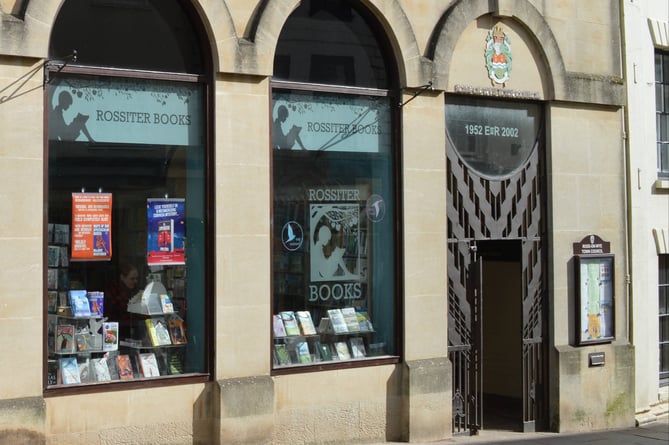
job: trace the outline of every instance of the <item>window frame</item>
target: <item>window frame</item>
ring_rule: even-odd
[[[44,397],[95,393],[200,383],[212,381],[215,375],[215,309],[215,253],[214,249],[215,229],[215,202],[214,189],[215,185],[213,79],[211,70],[207,70],[209,74],[200,74],[173,72],[159,72],[121,68],[77,65],[66,65],[61,62],[55,63],[51,62],[45,65],[45,87],[52,75],[78,75],[192,83],[199,83],[203,89],[203,113],[204,177],[203,184],[204,194],[203,211],[204,225],[203,268],[204,282],[203,313],[204,333],[206,340],[203,359],[203,372],[164,376],[152,379],[115,380],[104,382],[53,387],[48,385],[48,364],[49,354],[47,337],[48,321],[48,288],[47,283],[48,257],[49,159],[48,117],[50,104],[46,87],[43,96],[43,150],[44,156],[43,187],[42,276],[43,312],[42,379],[43,393]]]
[[[347,369],[396,364],[400,363],[404,356],[404,338],[402,331],[404,317],[403,306],[404,282],[403,276],[404,266],[404,250],[402,241],[403,225],[403,199],[401,140],[401,109],[398,96],[391,89],[377,89],[365,87],[343,86],[270,79],[269,127],[272,125],[273,95],[275,91],[327,93],[337,95],[387,97],[390,102],[391,148],[393,163],[393,192],[395,199],[394,206],[395,212],[390,216],[394,221],[393,241],[395,245],[395,256],[392,261],[395,272],[393,279],[394,293],[393,299],[394,319],[392,323],[394,332],[392,334],[395,344],[395,352],[386,356],[362,360],[317,362],[303,365],[292,365],[288,367],[275,367],[273,363],[273,351],[274,338],[272,322],[274,303],[274,279],[276,271],[274,261],[270,261],[270,271],[271,293],[269,315],[268,344],[267,355],[270,365],[270,376],[276,376],[307,373],[343,369]],[[274,223],[274,179],[275,175],[272,143],[267,145],[270,152],[270,193],[271,199],[270,220],[272,226],[270,230],[270,258],[274,258],[273,236],[275,230]]]
[[[654,53],[655,57],[654,65],[656,74],[660,71],[660,79],[656,77],[654,81],[655,91],[655,99],[656,153],[657,177],[661,179],[669,179],[669,52],[656,49]],[[665,124],[667,134],[665,139],[662,140],[661,129],[659,125],[663,120]],[[664,162],[667,162],[667,168],[662,170],[662,164],[663,156],[662,154],[663,148],[666,150]],[[658,99],[666,102],[663,104],[658,103]],[[658,87],[661,91],[658,98]],[[660,57],[659,68],[657,58]]]

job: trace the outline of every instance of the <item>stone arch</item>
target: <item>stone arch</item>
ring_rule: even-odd
[[[494,2],[497,8],[492,7],[488,0],[469,0],[456,2],[442,17],[435,29],[429,45],[428,57],[433,60],[435,72],[435,89],[446,89],[448,84],[449,70],[456,44],[467,26],[476,19],[487,14],[492,14],[497,17],[509,18],[521,24],[533,38],[536,47],[543,59],[538,62],[543,64],[549,75],[546,83],[545,100],[554,99],[559,96],[564,96],[567,74],[561,52],[558,43],[553,34],[550,27],[538,10],[526,0],[510,0]]]
[[[11,38],[0,45],[0,52],[19,56],[43,58],[47,58],[51,30],[61,5],[65,0],[57,2],[50,0],[27,0],[27,3],[23,20],[17,19],[13,20],[12,25],[15,31],[10,33]],[[217,0],[204,4],[200,2],[192,1],[193,6],[197,12],[203,28],[210,42],[213,51],[212,58],[215,71],[232,71],[239,56],[239,42],[236,34],[232,17],[224,0]]]
[[[370,10],[377,19],[389,39],[398,69],[400,77],[400,86],[419,86],[425,84],[431,77],[431,62],[422,57],[415,35],[408,19],[397,0],[384,1],[380,0],[361,0],[361,4]],[[250,48],[242,48],[245,72],[268,75],[273,74],[273,58],[279,35],[286,20],[299,4],[300,0],[269,0],[262,3],[258,9],[248,36]]]

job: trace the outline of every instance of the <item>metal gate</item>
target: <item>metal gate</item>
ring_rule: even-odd
[[[544,220],[542,155],[538,142],[522,168],[510,177],[502,180],[492,180],[479,177],[463,163],[449,139],[447,147],[448,289],[449,355],[453,368],[453,433],[475,434],[482,426],[482,413],[481,330],[483,326],[481,296],[481,268],[475,243],[482,240],[520,240],[522,247],[522,385],[523,427],[526,432],[542,427],[546,417],[546,388],[545,313],[546,309]]]

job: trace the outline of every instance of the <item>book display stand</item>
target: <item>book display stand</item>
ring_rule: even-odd
[[[120,338],[119,321],[108,321],[104,314],[104,295],[100,292],[88,292],[84,290],[74,290],[62,291],[66,296],[55,308],[54,313],[49,313],[47,326],[48,360],[47,387],[66,385],[97,384],[103,382],[152,378],[166,375],[183,374],[184,350],[187,343],[185,322],[174,309],[172,301],[166,292],[161,283],[152,283],[128,307],[134,311],[135,320],[130,330],[132,338]]]
[[[338,309],[331,309],[327,311],[327,317],[321,317],[317,328],[314,324],[309,311],[284,311],[273,316],[273,330],[274,334],[273,355],[274,368],[281,368],[306,365],[324,362],[358,360],[380,356],[386,353],[383,343],[372,343],[375,332],[372,323],[367,313],[357,311],[352,307]]]

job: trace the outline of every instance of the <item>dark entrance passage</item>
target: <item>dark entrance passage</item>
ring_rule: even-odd
[[[478,253],[481,259],[481,281],[482,322],[481,337],[482,369],[482,429],[522,431],[522,287],[521,246],[519,241],[485,241],[477,243]]]
[[[448,331],[449,355],[453,368],[453,406],[452,429],[454,434],[474,434],[484,428],[529,431],[545,428],[547,407],[546,386],[546,263],[543,144],[541,106],[536,103],[513,102],[458,96],[451,96],[446,101],[447,147],[448,289]],[[466,132],[468,123],[499,125],[502,120],[506,126],[518,128],[523,137],[513,141]]]

